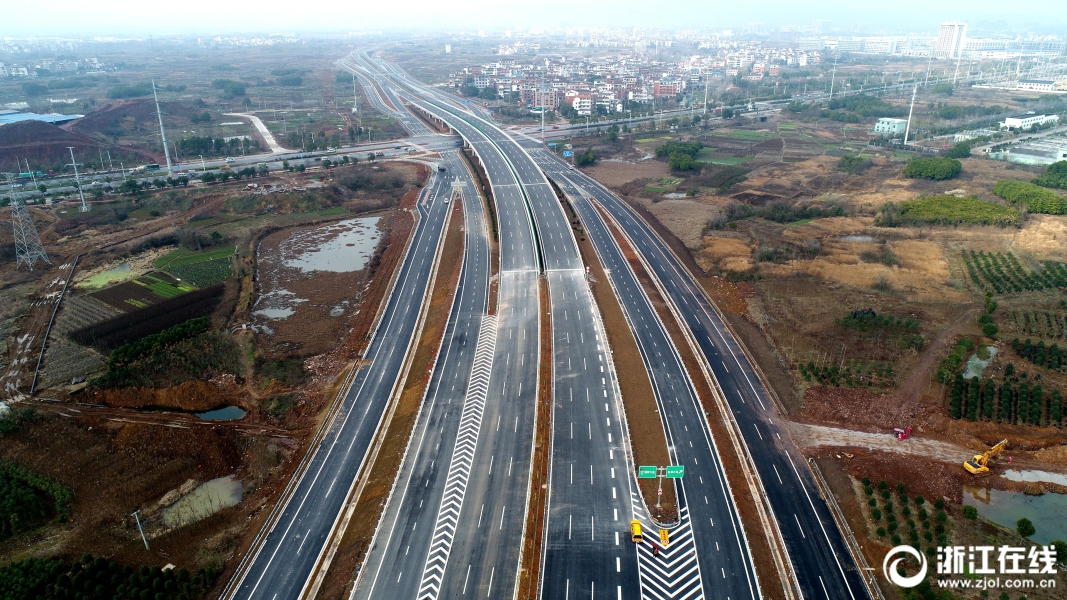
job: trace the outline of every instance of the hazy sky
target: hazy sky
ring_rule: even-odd
[[[179,33],[358,31],[362,29],[523,28],[538,26],[738,27],[760,21],[771,27],[789,24],[809,24],[814,19],[828,19],[844,33],[852,33],[854,24],[862,24],[865,31],[935,31],[939,22],[946,20],[965,20],[975,29],[1067,34],[1067,11],[1060,0],[1033,0],[1019,4],[1007,4],[998,0],[959,1],[899,0],[888,2],[829,0],[804,1],[760,0],[746,2],[638,0],[465,0],[461,2],[447,0],[284,2],[273,0],[187,0],[175,2],[146,2],[142,0],[52,0],[43,5],[22,0],[0,0],[0,38],[33,35],[111,35],[128,36]]]

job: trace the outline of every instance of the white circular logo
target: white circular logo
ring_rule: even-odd
[[[883,561],[883,572],[886,578],[893,583],[901,587],[908,588],[915,587],[925,579],[928,566],[925,556],[913,547],[905,545],[901,545],[893,548],[889,551]],[[890,560],[900,554],[907,554],[919,560],[921,567],[919,571],[916,575],[909,577],[904,576],[899,573],[897,569],[900,562],[906,559],[906,557],[901,557],[895,558],[890,564]]]

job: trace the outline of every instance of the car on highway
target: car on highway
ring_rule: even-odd
[[[639,544],[643,542],[642,528],[640,522],[637,520],[631,520],[630,525],[631,539],[633,543]]]
[[[230,163],[234,162],[235,159],[232,157],[226,157],[225,160],[226,163]]]

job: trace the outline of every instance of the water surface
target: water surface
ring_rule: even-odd
[[[980,516],[1006,528],[1014,530],[1019,519],[1025,517],[1033,522],[1036,532],[1030,539],[1041,544],[1047,544],[1053,540],[1067,540],[1067,495],[1048,493],[1038,496],[1033,496],[1022,493],[972,486],[963,486],[963,500],[965,505],[976,507]]]

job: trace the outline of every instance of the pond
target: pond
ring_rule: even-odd
[[[1014,530],[1019,519],[1025,517],[1033,522],[1036,532],[1030,539],[1041,544],[1047,544],[1054,540],[1067,540],[1067,495],[1048,493],[1038,496],[1033,496],[1022,493],[972,486],[964,486],[963,500],[965,505],[977,507],[979,515],[1001,526]]]
[[[227,406],[207,412],[200,413],[196,413],[199,418],[210,421],[224,421],[237,420],[242,418],[246,415],[246,411],[236,406]]]
[[[839,239],[845,242],[855,242],[872,243],[875,241],[874,237],[865,235],[852,235],[850,236],[845,236]]]
[[[309,230],[294,232],[279,247],[286,266],[299,269],[304,272],[318,271],[337,272],[349,272],[361,270],[373,254],[381,235],[378,225],[381,217],[365,217],[345,220]]]
[[[135,274],[132,270],[129,263],[123,261],[120,265],[93,275],[80,282],[79,287],[94,289],[102,288],[113,282],[117,283],[132,278]]]
[[[166,509],[163,514],[163,521],[169,527],[177,527],[201,520],[223,509],[237,505],[243,497],[243,483],[232,475],[211,480],[201,485]]]
[[[988,358],[984,360],[980,359],[977,352],[969,358],[966,364],[966,368],[964,374],[964,379],[969,380],[974,377],[981,377],[982,373],[986,367],[991,363],[997,352],[996,346],[987,346],[986,348],[989,354]]]

